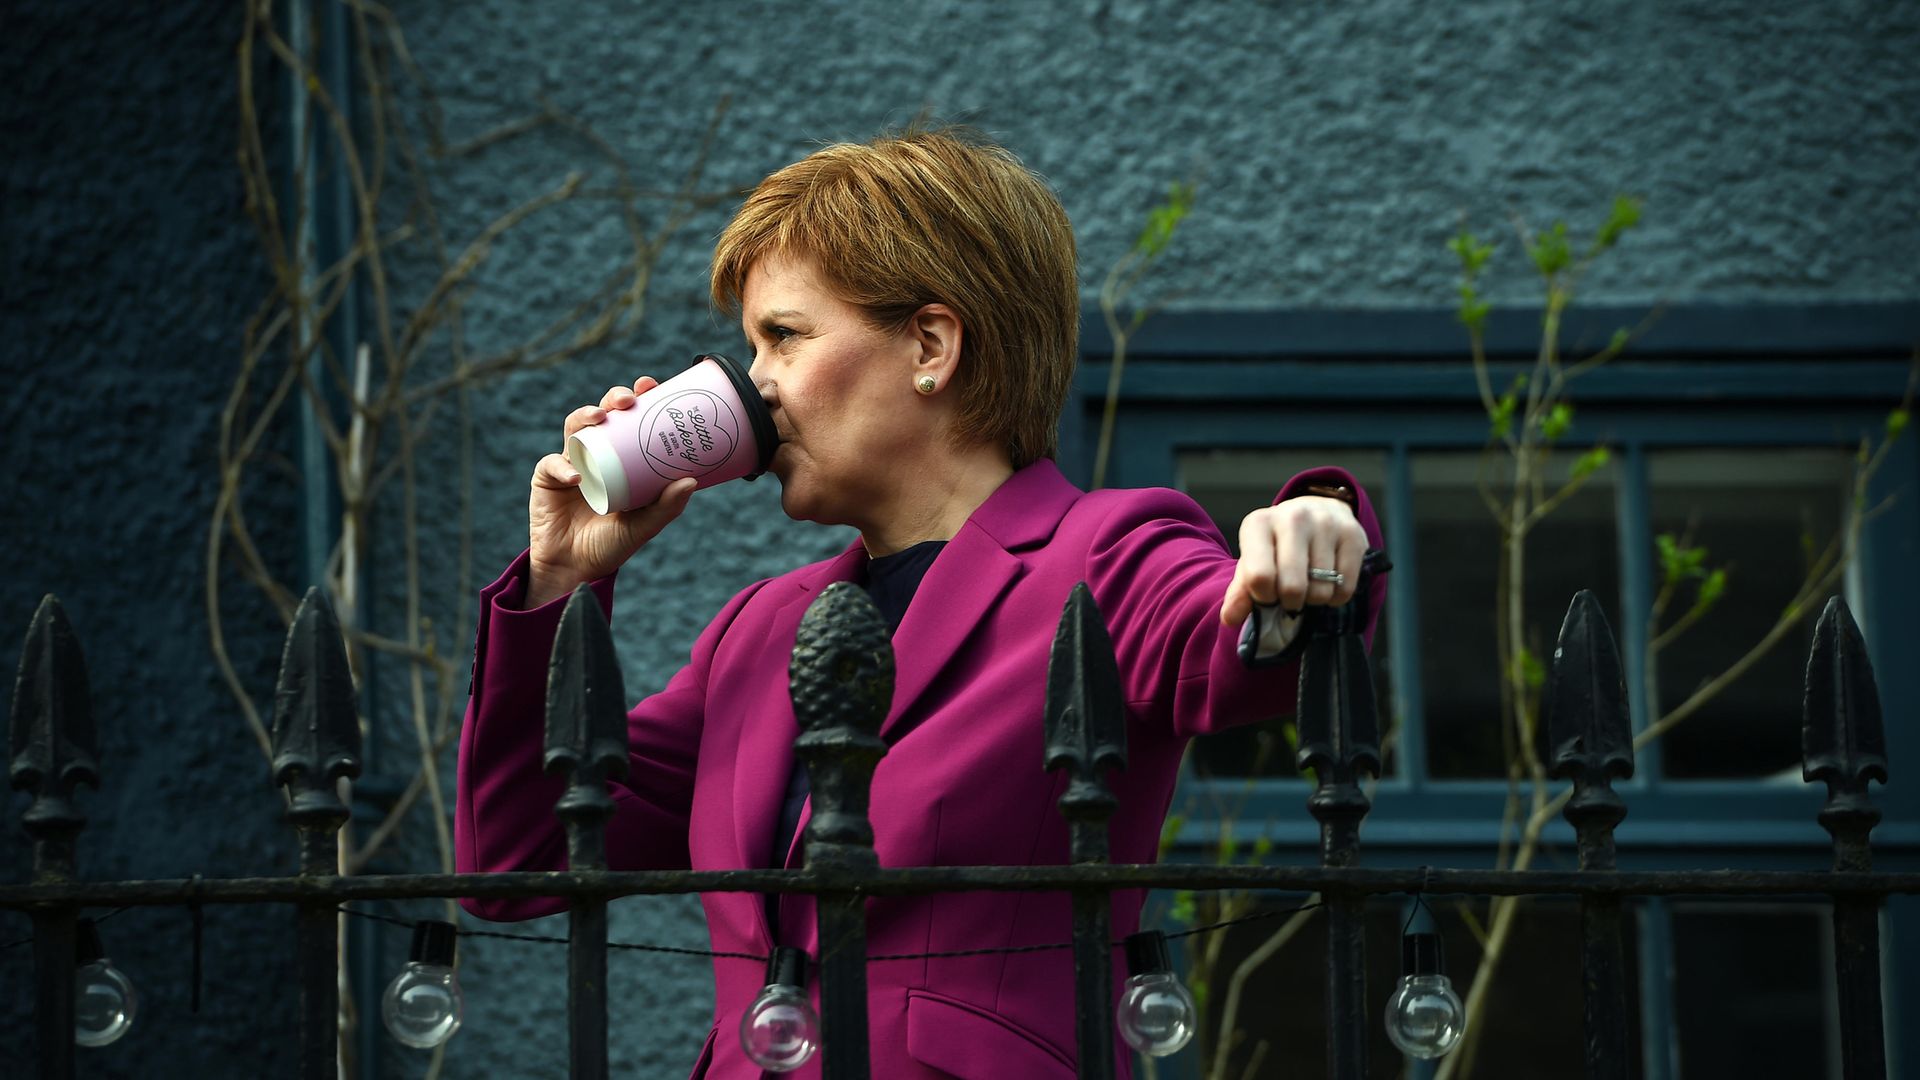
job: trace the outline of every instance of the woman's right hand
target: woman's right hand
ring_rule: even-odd
[[[620,513],[597,515],[577,489],[581,476],[561,452],[542,457],[532,475],[529,508],[530,577],[524,605],[528,610],[570,593],[576,586],[611,574],[684,510],[698,482],[688,477],[669,484],[653,504]],[[632,387],[616,386],[607,391],[599,405],[577,408],[565,420],[562,444],[581,428],[604,421],[609,410],[632,408],[638,396],[657,385],[657,380],[644,376]]]

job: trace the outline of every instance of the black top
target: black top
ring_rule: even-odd
[[[864,587],[886,621],[890,631],[897,630],[924,576],[948,541],[935,540],[920,543],[899,552],[868,560]],[[804,766],[796,761],[790,773],[779,824],[774,835],[774,847],[769,864],[776,868],[782,866],[793,842],[803,808],[810,793],[809,778]],[[777,893],[766,897],[770,924],[778,941],[777,912]]]

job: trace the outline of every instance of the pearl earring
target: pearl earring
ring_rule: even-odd
[[[923,375],[918,378],[916,382],[916,389],[922,394],[932,394],[938,387],[937,381],[932,375]]]

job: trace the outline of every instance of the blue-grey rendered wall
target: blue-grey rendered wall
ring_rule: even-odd
[[[60,596],[86,650],[104,786],[80,797],[90,823],[79,839],[79,872],[94,879],[279,874],[295,867],[295,852],[266,765],[211,663],[202,582],[207,522],[213,506],[216,422],[238,359],[241,325],[265,292],[259,249],[248,226],[235,158],[237,5],[24,1],[8,4],[0,41],[0,427],[6,495],[0,506],[0,658],[9,691],[27,625],[43,592]],[[135,981],[143,1001],[134,1031],[111,1047],[81,1051],[81,1075],[92,1077],[258,1076],[290,1070],[291,995],[281,933],[289,924],[282,908],[207,909],[204,1001],[199,1015],[189,1014],[190,922],[184,910],[132,909],[101,926],[109,954]],[[278,621],[230,576],[229,645],[240,673],[258,696],[270,691],[280,649]],[[0,1075],[33,1073],[31,949],[0,951]],[[263,556],[281,574],[292,570],[299,478],[284,473],[255,493]],[[9,795],[0,845],[0,881],[25,881],[32,868],[20,820],[25,796]],[[26,918],[0,916],[0,943],[28,936]]]
[[[985,127],[1051,179],[1077,227],[1087,300],[1171,180],[1198,178],[1197,207],[1154,280],[1174,304],[1208,308],[1435,307],[1449,303],[1455,271],[1443,244],[1465,214],[1484,235],[1510,237],[1510,215],[1596,226],[1615,191],[1644,197],[1646,225],[1587,282],[1589,297],[1612,303],[1913,299],[1920,293],[1911,253],[1919,249],[1920,75],[1909,61],[1920,41],[1915,4],[1409,2],[1127,2],[549,4],[483,0],[408,12],[409,41],[438,90],[453,139],[524,116],[541,95],[590,124],[643,168],[642,185],[670,186],[689,164],[716,99],[731,95],[704,187],[746,186],[825,139],[863,138],[926,110]],[[614,383],[674,370],[698,349],[739,348],[740,332],[709,314],[703,271],[725,208],[699,215],[661,258],[644,329],[617,348],[501,387],[483,399],[479,564],[500,567],[523,545],[524,481],[534,459],[557,446],[561,417]],[[846,536],[781,520],[774,483],[710,490],[622,576],[615,622],[632,692],[659,687],[710,613],[744,584],[836,548]],[[509,1056],[531,1075],[559,1072],[559,956],[551,949],[471,943],[472,1020],[449,1059],[465,1067]],[[469,310],[502,328],[522,327],[582,290],[621,248],[618,229],[584,215],[553,220],[490,260]],[[668,1075],[700,1045],[711,989],[699,962],[624,956],[615,960],[614,1059],[636,1075]],[[469,230],[591,158],[562,138],[511,144],[462,166],[444,205]],[[704,940],[691,902],[627,901],[615,921],[615,937],[686,945]],[[1504,299],[1528,299],[1526,278],[1509,268],[1492,282]],[[492,985],[512,974],[542,987],[538,994]],[[639,624],[619,611],[667,599]]]

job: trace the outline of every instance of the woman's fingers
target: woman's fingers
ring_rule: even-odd
[[[1359,585],[1362,565],[1368,544],[1364,530],[1355,521],[1339,529],[1334,566],[1344,578],[1344,583],[1336,588],[1333,604],[1344,605],[1356,595]]]
[[[1222,623],[1235,626],[1246,618],[1254,605],[1276,604],[1288,611],[1298,611],[1308,606],[1343,605],[1356,594],[1360,570],[1367,544],[1364,531],[1346,505],[1317,497],[1304,497],[1252,512],[1243,519],[1239,534],[1241,554],[1221,607]],[[1310,569],[1337,571],[1340,582],[1313,580]]]
[[[580,406],[568,415],[563,426],[563,442],[585,427],[604,422],[607,417],[606,410],[599,406]]]
[[[608,388],[600,402],[600,408],[607,410],[619,409],[631,407],[637,399],[636,389],[621,385]]]
[[[1313,522],[1310,527],[1308,540],[1305,546],[1306,554],[1303,576],[1307,578],[1305,604],[1323,606],[1336,603],[1338,587],[1316,571],[1337,571],[1336,549],[1337,538],[1324,522]]]
[[[1271,526],[1263,512],[1257,511],[1243,519],[1239,535],[1241,552],[1233,584],[1243,592],[1249,608],[1253,604],[1272,604],[1276,597],[1276,548]]]
[[[619,515],[622,527],[627,530],[627,538],[633,550],[647,543],[683,512],[698,481],[692,478],[682,478],[669,484],[652,504],[624,512]]]
[[[580,475],[563,454],[553,453],[542,457],[536,464],[532,479],[533,487],[551,490],[562,490],[577,486],[580,480]]]

